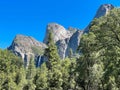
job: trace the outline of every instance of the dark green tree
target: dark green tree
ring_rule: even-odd
[[[93,32],[96,36],[97,41],[98,39],[98,50],[101,50],[101,56],[100,54],[101,60],[102,62],[103,60],[104,67],[104,71],[105,71],[103,79],[104,87],[105,89],[118,90],[119,86],[120,86],[120,82],[117,80],[120,79],[120,72],[119,74],[120,68],[120,58],[119,60],[120,56],[120,21],[119,23],[120,19],[120,9],[113,9],[113,10],[109,12],[107,16],[102,17],[99,19],[94,20],[91,27],[91,32]]]
[[[47,90],[48,86],[48,81],[47,83],[48,79],[48,76],[47,78],[48,74],[48,70],[45,63],[43,63],[40,68],[37,69],[37,73],[35,77],[35,79],[36,89],[34,90]]]
[[[81,87],[85,90],[96,90],[101,87],[98,86],[102,83],[99,82],[101,81],[100,79],[102,76],[103,71],[101,70],[98,72],[94,72],[95,70],[101,68],[102,70],[102,63],[100,63],[98,56],[99,58],[99,52],[96,51],[97,46],[96,48],[97,42],[96,37],[91,31],[90,33],[83,35],[82,39],[81,37],[81,42],[79,48],[81,52],[82,52],[80,57],[77,61],[77,70],[79,74],[78,81],[76,82],[78,82],[80,87]],[[99,75],[100,76],[95,76],[95,75]],[[98,66],[99,65],[101,66]],[[102,74],[99,74],[100,73]],[[94,81],[95,80],[97,81]]]
[[[98,89],[107,90],[119,90],[120,82],[118,81],[120,73],[119,74],[120,68],[120,61],[119,57],[120,43],[119,39],[120,27],[120,22],[119,24],[120,18],[120,9],[114,9],[108,13],[109,14],[93,21],[91,26],[90,28],[90,32],[87,34],[83,35],[82,39],[81,40],[80,47],[79,47],[81,51],[81,56],[78,61],[78,65],[77,69],[79,73],[78,82],[80,85],[80,86],[84,88],[84,90],[100,90]]]
[[[47,46],[48,44],[48,47],[45,51],[45,57],[47,58],[46,65],[48,69],[48,89],[51,90],[58,90],[56,89],[61,90],[62,89],[61,84],[62,86],[62,74],[60,70],[61,70],[60,67],[61,69],[60,63],[60,59],[58,53],[57,48],[53,40],[53,37],[51,32],[49,32],[48,41]]]
[[[16,56],[11,52],[7,50],[0,50],[0,63],[1,61],[0,66],[0,89],[2,90],[6,89],[4,90],[14,90],[18,89],[20,84],[24,84],[24,81],[25,77],[24,79],[25,76],[21,77],[21,78],[20,80],[24,80],[22,81],[23,82],[19,82],[18,75],[18,73],[21,73],[23,69],[23,64],[22,59]]]

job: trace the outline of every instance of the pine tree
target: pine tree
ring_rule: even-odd
[[[77,61],[77,70],[79,74],[78,81],[78,82],[80,86],[81,87],[85,90],[97,90],[95,89],[99,88],[99,85],[101,84],[100,80],[101,82],[101,78],[103,74],[102,62],[101,64],[100,62],[100,58],[98,58],[99,56],[99,52],[95,50],[99,47],[96,47],[97,43],[96,36],[95,37],[94,33],[90,32],[87,34],[83,35],[81,41],[80,46],[79,48],[81,52],[82,52],[80,57]],[[93,72],[97,69],[99,69],[100,67],[102,70],[97,72]],[[101,73],[100,76],[95,76],[100,74],[98,73]],[[98,67],[99,64],[99,68]],[[95,80],[97,81],[94,81]]]
[[[0,50],[0,63],[1,61],[0,66],[0,89],[3,90],[16,90],[18,87],[19,81],[17,84],[17,79],[16,78],[19,70],[22,69],[23,69],[23,64],[22,60],[18,57],[14,55],[14,54],[7,50]]]
[[[37,73],[35,77],[35,79],[36,89],[34,90],[47,90],[48,84],[47,80],[48,80],[47,76],[48,74],[48,70],[45,63],[43,63],[40,68],[37,69]]]
[[[104,67],[104,78],[103,76],[104,88],[107,89],[111,89],[109,88],[110,82],[112,86],[113,83],[110,81],[113,80],[114,82],[114,88],[120,88],[119,85],[120,87],[120,81],[117,79],[120,79],[119,77],[120,73],[119,74],[120,68],[120,58],[119,60],[120,56],[120,22],[119,24],[120,18],[120,9],[113,9],[113,10],[109,12],[107,16],[102,17],[99,19],[95,19],[93,22],[90,30],[96,35],[96,40],[98,40],[98,44],[97,47],[99,52],[101,50],[100,56],[102,63],[103,61]]]
[[[92,23],[91,27],[90,28],[90,32],[87,34],[83,35],[82,39],[81,40],[80,47],[79,47],[82,53],[81,52],[81,56],[78,60],[78,65],[77,69],[79,73],[79,77],[78,78],[80,86],[87,90],[100,90],[98,89],[107,90],[118,90],[120,85],[120,82],[118,81],[119,77],[120,65],[120,56],[120,38],[119,40],[120,34],[120,23],[119,25],[120,17],[120,9],[113,9],[113,10],[109,12],[107,16],[104,16],[98,19],[95,19]]]
[[[58,56],[57,48],[53,40],[53,37],[51,32],[50,31],[48,38],[48,42],[47,43],[48,47],[45,51],[45,55],[47,59],[46,64],[48,69],[51,70],[56,67],[59,67],[56,65],[59,65],[60,61],[59,54]]]
[[[48,69],[48,89],[51,90],[61,90],[62,80],[62,74],[60,70],[61,70],[60,67],[61,69],[60,64],[60,60],[57,50],[57,48],[53,40],[53,37],[51,32],[50,31],[48,38],[48,44],[47,42],[48,47],[45,51],[45,55],[47,59],[46,64],[46,65]]]

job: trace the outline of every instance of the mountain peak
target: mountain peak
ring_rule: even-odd
[[[48,39],[48,35],[50,31],[51,32],[53,33],[53,38],[54,42],[58,42],[56,41],[61,40],[68,38],[70,38],[71,34],[72,36],[71,32],[66,30],[62,25],[55,23],[49,23],[47,26],[46,31],[46,35],[44,39],[44,43],[47,43]]]
[[[39,55],[42,54],[43,49],[47,48],[46,47],[46,45],[38,41],[32,37],[31,36],[27,36],[19,34],[17,35],[16,35],[11,45],[10,46],[9,48],[8,46],[8,50],[10,50],[17,55],[21,57],[22,57],[22,59],[26,62],[25,65],[26,67],[30,59],[31,55],[35,57],[35,55]]]
[[[102,4],[99,8],[95,16],[95,18],[98,18],[102,16],[107,15],[108,12],[114,8],[115,7],[111,4]]]
[[[97,18],[107,15],[109,11],[113,9],[115,7],[111,4],[102,4],[97,11],[97,12],[94,18],[93,17],[93,21],[96,17]],[[89,32],[89,28],[91,24],[91,21],[90,23],[84,30],[85,33],[88,33]]]

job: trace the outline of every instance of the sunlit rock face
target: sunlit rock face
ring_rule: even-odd
[[[94,16],[93,20],[96,18],[100,18],[99,17],[107,15],[109,11],[113,9],[115,7],[111,4],[104,4],[100,6],[96,13],[95,17]],[[89,28],[91,24],[91,21],[90,23],[84,30],[85,33],[88,33],[89,32]]]
[[[70,50],[71,49],[73,53],[74,54],[75,54],[80,43],[80,39],[83,33],[84,32],[80,30],[75,28],[70,28],[73,29],[69,31],[72,31],[72,36],[68,38],[61,40],[57,41],[56,46],[57,44],[58,50],[58,52],[61,58],[64,59],[66,57],[68,57]]]
[[[67,29],[66,29],[62,26],[56,23],[51,23],[47,25],[46,31],[46,35],[44,39],[44,43],[46,43],[47,44],[49,32],[51,32],[53,35],[53,39],[55,43],[57,46],[59,55],[61,59],[65,59],[63,58],[67,57],[70,47],[73,51],[74,52],[76,52],[76,48],[77,48],[80,42],[80,36],[82,35],[82,31],[81,31],[76,28],[70,27]]]
[[[28,66],[29,62],[29,61],[31,58],[31,57],[35,58],[37,56],[42,55],[43,52],[46,47],[46,45],[36,40],[32,37],[27,36],[23,35],[16,35],[16,36],[13,41],[11,45],[10,46],[9,48],[8,46],[8,50],[10,50],[15,54],[21,57],[24,61],[24,65],[27,66]]]
[[[47,26],[46,30],[46,34],[43,42],[46,43],[47,43],[48,39],[49,32],[51,32],[53,35],[53,39],[55,43],[60,40],[63,40],[67,38],[70,38],[72,34],[70,31],[68,31],[62,26],[56,23],[49,23]]]
[[[46,33],[43,43],[42,43],[38,41],[32,37],[27,36],[23,35],[16,35],[16,36],[13,41],[11,45],[10,46],[9,48],[8,46],[8,50],[12,51],[13,53],[21,57],[24,61],[24,65],[27,67],[29,64],[29,59],[30,61],[31,57],[33,57],[36,63],[36,65],[37,67],[41,65],[41,63],[45,61],[44,51],[47,46],[49,32],[51,32],[53,35],[53,39],[55,44],[56,44],[58,51],[58,53],[61,59],[63,59],[67,57],[68,57],[70,49],[74,52],[72,53],[75,54],[80,43],[80,41],[82,34],[87,33],[89,32],[89,28],[91,23],[83,30],[80,30],[76,28],[70,27],[67,29],[62,26],[62,25],[55,23],[49,23],[46,28]],[[104,4],[102,5],[101,5],[96,14],[94,18],[98,18],[100,17],[108,14],[108,12],[114,8],[114,6],[110,4]]]

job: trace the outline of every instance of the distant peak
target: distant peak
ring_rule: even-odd
[[[111,4],[102,4],[100,7],[101,10],[105,10],[103,9],[110,10],[114,8],[115,7]]]
[[[115,7],[111,4],[102,4],[98,10],[96,14],[95,18],[98,18],[102,16],[107,15],[109,11],[113,9]]]
[[[98,9],[96,14],[94,18],[93,17],[93,21],[95,18],[99,18],[108,14],[108,12],[114,8],[115,7],[111,4],[102,4]],[[89,28],[91,24],[91,21],[90,23],[84,30],[85,33],[88,33],[89,32]]]
[[[102,6],[114,6],[112,4],[108,3],[104,4],[100,5]]]
[[[63,26],[57,23],[50,23],[47,25],[47,29],[50,30],[58,30],[58,28],[62,28],[65,29]]]
[[[59,25],[59,24],[55,22],[50,22],[52,23],[48,23],[48,25]]]
[[[33,38],[31,36],[27,36],[22,34],[18,34],[14,37],[17,38]]]
[[[17,33],[16,37],[24,37],[26,35],[18,34]]]

